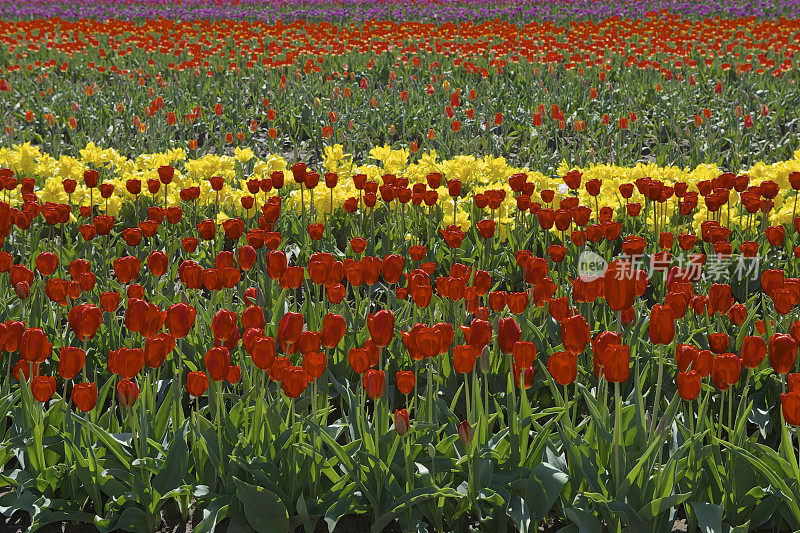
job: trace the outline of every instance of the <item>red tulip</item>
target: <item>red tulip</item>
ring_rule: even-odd
[[[52,376],[34,376],[30,383],[31,392],[34,398],[41,403],[49,401],[56,390],[56,379]]]
[[[144,349],[144,360],[148,367],[153,368],[159,368],[166,358],[175,348],[175,339],[171,335],[164,333],[158,333],[156,336],[146,339]]]
[[[183,302],[171,305],[167,310],[166,319],[167,327],[171,335],[178,339],[185,338],[193,326],[195,321],[197,312],[195,308]]]
[[[512,353],[513,347],[521,338],[521,331],[519,326],[513,318],[509,317],[510,318],[502,318],[499,320],[498,333],[498,344],[502,353],[508,354]]]
[[[103,292],[100,297],[100,302],[102,307],[104,311],[110,313],[114,313],[119,306],[121,298],[119,292],[115,291],[108,292]]]
[[[144,351],[140,348],[129,348],[123,347],[109,352],[107,365],[110,372],[118,375],[123,379],[129,379],[134,377],[141,371],[144,366]]]
[[[767,345],[763,337],[757,336],[744,336],[743,343],[741,349],[741,354],[742,364],[745,368],[754,369],[758,367],[767,354]]]
[[[375,314],[369,313],[367,320],[368,327],[372,340],[379,346],[385,347],[390,343],[394,333],[395,319],[394,314],[388,310],[381,310]]]
[[[690,370],[687,372],[679,372],[677,375],[677,386],[680,397],[685,401],[691,401],[697,398],[701,390],[701,376],[694,370]]]
[[[527,368],[532,367],[537,355],[537,348],[533,342],[525,341],[519,341],[513,347],[512,352],[514,364],[521,368]]]
[[[780,374],[785,374],[789,373],[796,360],[798,349],[798,344],[791,335],[776,333],[769,338],[769,362],[774,371]]]
[[[385,392],[385,375],[383,371],[374,369],[368,369],[364,375],[363,380],[363,386],[370,399],[375,400],[381,398]]]
[[[286,353],[293,353],[298,349],[292,346],[299,341],[302,332],[304,321],[303,316],[298,313],[288,312],[283,315],[278,325],[277,338],[282,350]]]
[[[291,398],[296,398],[300,396],[306,388],[309,381],[309,377],[303,369],[299,367],[289,367],[282,377],[282,387],[285,394]]]
[[[225,309],[221,309],[213,317],[211,326],[215,339],[222,341],[225,341],[232,337],[237,324],[238,318],[237,313]]]
[[[324,353],[316,352],[310,352],[303,355],[303,369],[313,381],[322,376],[327,366],[327,358]]]
[[[454,347],[453,352],[453,356],[454,370],[459,373],[468,373],[473,371],[478,353],[474,347],[470,345],[459,345]]]
[[[651,310],[649,326],[649,338],[652,343],[658,345],[667,345],[671,344],[675,336],[675,320],[674,313],[671,307],[667,305],[661,305],[655,304]]]
[[[79,383],[74,386],[71,397],[73,402],[82,412],[86,413],[90,411],[94,408],[97,401],[97,386],[93,383]]]
[[[327,313],[323,320],[321,342],[322,345],[328,348],[333,348],[337,346],[343,338],[346,332],[346,323],[343,317],[332,313]]]
[[[723,353],[727,351],[730,344],[729,338],[727,334],[723,332],[716,332],[708,335],[708,339],[709,345],[712,351],[717,354]]]
[[[561,326],[561,334],[563,345],[566,350],[575,354],[579,354],[583,352],[589,340],[591,333],[589,325],[585,318],[581,315],[574,315],[562,321]]]
[[[410,428],[410,421],[408,413],[405,408],[400,410],[395,410],[394,414],[395,428],[397,435],[401,437],[407,434]]]
[[[52,274],[58,266],[59,260],[56,254],[49,252],[41,252],[36,258],[35,263],[37,269],[42,276],[48,276]]]
[[[133,406],[138,398],[140,392],[138,387],[134,382],[129,379],[123,379],[118,383],[116,388],[119,401],[121,407],[126,407],[128,408]]]
[[[228,374],[228,369],[230,365],[230,357],[229,350],[224,347],[216,347],[208,350],[205,355],[204,361],[209,377],[215,381],[222,381],[226,379]]]
[[[162,251],[154,251],[149,254],[147,261],[148,267],[152,275],[159,277],[165,274],[168,268],[168,259],[166,254]]]
[[[83,368],[85,363],[86,357],[84,350],[76,347],[65,346],[60,349],[59,356],[59,360],[58,373],[61,378],[66,380],[73,379]]]
[[[617,311],[621,311],[632,307],[637,290],[636,272],[629,262],[618,260],[610,263],[604,275],[604,283],[603,292],[610,309]]]
[[[125,256],[114,259],[113,266],[114,271],[119,283],[124,284],[130,283],[138,277],[141,266],[140,260],[134,256]]]
[[[551,375],[559,385],[569,385],[575,381],[577,374],[577,355],[566,351],[553,353],[548,359],[547,364],[547,368]]]
[[[203,395],[208,388],[209,384],[209,379],[206,373],[201,371],[195,371],[187,373],[187,390],[191,396],[197,398]]]
[[[49,356],[52,350],[52,343],[49,342],[42,328],[30,328],[25,330],[20,339],[19,348],[20,355],[23,360],[32,363],[40,363],[45,361]]]
[[[486,346],[491,342],[492,332],[491,325],[485,320],[474,318],[469,327],[464,326],[460,326],[466,342],[476,348],[476,351],[480,352]]]
[[[603,374],[607,381],[615,383],[620,383],[626,381],[629,375],[630,367],[629,345],[612,344],[607,346],[602,356],[603,366]]]
[[[396,374],[396,383],[398,391],[405,395],[409,394],[413,391],[416,381],[416,377],[413,371],[409,370],[407,371],[398,371]]]
[[[735,354],[729,353],[718,354],[714,360],[712,372],[712,379],[719,390],[723,391],[727,391],[730,386],[738,382],[741,370],[741,360]]]
[[[68,312],[68,322],[71,328],[78,338],[83,341],[90,340],[95,336],[102,322],[102,310],[93,304],[87,303],[74,307]]]

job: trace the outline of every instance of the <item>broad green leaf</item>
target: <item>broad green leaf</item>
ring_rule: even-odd
[[[233,477],[236,487],[236,497],[241,503],[248,522],[257,533],[267,533],[287,530],[289,522],[288,514],[285,506],[275,494],[265,489],[242,481],[235,477]]]

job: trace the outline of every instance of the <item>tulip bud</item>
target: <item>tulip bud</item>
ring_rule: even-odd
[[[466,421],[461,422],[457,429],[459,438],[465,446],[470,443],[474,435],[474,431],[470,424]]]
[[[406,409],[400,410],[395,410],[394,415],[395,425],[395,429],[398,435],[402,437],[407,434],[410,428],[410,421],[408,413]]]
[[[488,374],[490,370],[490,365],[489,350],[488,346],[484,346],[481,353],[479,357],[479,363],[482,373]]]
[[[27,281],[22,281],[17,283],[15,287],[15,292],[17,296],[20,300],[26,300],[30,295],[30,287]]]

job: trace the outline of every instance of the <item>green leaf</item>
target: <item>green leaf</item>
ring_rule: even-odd
[[[372,528],[372,533],[379,533],[399,514],[405,510],[430,499],[435,498],[462,498],[461,494],[450,488],[423,487],[411,491],[404,497],[397,500],[394,508],[376,519]]]
[[[518,495],[512,495],[507,508],[506,511],[507,516],[512,520],[514,525],[520,533],[527,533],[531,523],[532,515],[525,500]]]
[[[199,524],[194,529],[192,533],[213,533],[217,524],[227,516],[228,505],[232,502],[230,497],[225,496],[215,498],[203,511],[203,518]]]
[[[699,531],[706,533],[714,533],[722,531],[722,526],[723,508],[722,506],[704,502],[691,502],[690,504],[696,515],[698,523]]]
[[[550,510],[561,493],[564,486],[569,481],[569,475],[546,463],[542,463],[536,467],[529,477],[525,494],[525,501],[532,511],[535,522],[538,522],[544,518]]]
[[[603,528],[598,518],[592,514],[575,508],[568,508],[566,511],[566,517],[575,524],[580,532],[585,533],[603,533]]]
[[[154,489],[163,494],[181,485],[189,466],[189,454],[186,442],[186,433],[188,425],[184,424],[183,430],[178,432],[170,445],[165,459],[161,469],[153,479],[152,485]]]
[[[289,520],[288,514],[285,506],[275,494],[261,487],[257,487],[233,477],[236,487],[236,496],[243,506],[245,515],[250,525],[259,533],[267,533],[288,530]]]

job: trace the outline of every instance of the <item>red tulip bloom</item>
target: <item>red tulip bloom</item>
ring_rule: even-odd
[[[718,354],[714,360],[712,372],[712,379],[719,390],[723,391],[727,391],[729,387],[739,381],[741,370],[741,361],[735,354],[729,353]]]
[[[216,225],[214,221],[210,219],[207,219],[202,221],[197,225],[198,231],[202,239],[208,241],[214,239],[216,232]]]
[[[175,339],[170,335],[162,332],[153,337],[146,339],[144,349],[144,360],[148,367],[153,368],[159,368],[169,354],[175,347]]]
[[[250,354],[255,365],[257,367],[262,370],[268,370],[276,360],[276,348],[274,339],[271,337],[259,337],[253,344],[252,350]]]
[[[178,339],[185,338],[193,326],[195,322],[197,312],[195,308],[183,302],[171,305],[167,310],[166,321],[168,330],[172,336]]]
[[[406,408],[399,410],[395,410],[394,414],[395,428],[397,435],[401,437],[407,434],[410,428],[410,422],[409,415]]]
[[[327,366],[327,358],[324,353],[316,352],[310,352],[303,355],[303,369],[308,375],[312,381],[317,379],[322,376]]]
[[[321,344],[328,348],[334,348],[340,343],[346,332],[346,323],[343,317],[329,312],[324,318],[322,327]]]
[[[383,258],[381,270],[382,275],[387,284],[397,284],[401,277],[404,264],[404,260],[401,256],[392,254],[393,255],[388,255]]]
[[[566,351],[553,353],[548,359],[547,364],[547,368],[551,375],[559,385],[569,385],[575,381],[577,374],[577,355]]]
[[[225,341],[232,337],[237,324],[238,318],[237,313],[225,309],[221,309],[215,314],[212,320],[212,326],[211,326],[215,339],[222,341]]]
[[[409,394],[413,391],[416,381],[416,377],[413,371],[408,370],[406,371],[398,371],[396,374],[396,384],[398,391],[405,395]]]
[[[488,345],[491,341],[492,335],[492,329],[490,324],[485,320],[474,318],[469,327],[465,326],[460,326],[466,342],[476,348],[478,352],[482,351],[484,347]]]
[[[798,344],[791,335],[776,333],[769,338],[769,362],[774,371],[780,374],[785,374],[789,373],[796,360],[798,351]]]
[[[519,341],[513,346],[512,353],[514,364],[521,368],[527,368],[532,367],[537,355],[537,348],[533,342],[525,341]]]
[[[649,338],[652,343],[658,345],[670,345],[675,336],[675,320],[674,313],[671,307],[667,305],[661,305],[655,304],[651,310],[649,326]]]
[[[201,371],[194,371],[187,374],[187,390],[191,396],[197,398],[203,395],[209,387],[209,379],[206,373]]]
[[[97,401],[97,386],[93,383],[78,383],[72,390],[71,398],[73,402],[82,412],[86,413],[90,411],[94,408]]]
[[[609,264],[603,277],[604,281],[603,293],[610,308],[615,311],[621,311],[629,308],[633,306],[635,296],[637,292],[637,273],[628,261],[614,261]]]
[[[681,398],[685,401],[692,401],[698,397],[701,390],[701,377],[694,369],[687,372],[679,372],[676,379],[678,391]]]
[[[144,368],[144,352],[142,348],[129,348],[123,347],[109,352],[107,365],[110,372],[119,376],[123,379],[129,379],[134,377]]]
[[[575,354],[579,354],[583,352],[589,340],[591,333],[589,325],[585,318],[581,315],[574,315],[562,321],[561,326],[561,335],[564,348],[568,351]]]
[[[49,342],[42,328],[30,328],[25,330],[20,339],[19,346],[19,350],[21,358],[26,361],[32,363],[40,363],[45,361],[49,356],[52,350],[52,343]]]
[[[148,267],[152,275],[159,277],[163,275],[167,272],[169,262],[166,253],[162,251],[154,251],[149,254],[147,261]]]
[[[65,380],[73,379],[83,368],[85,363],[86,357],[84,350],[76,347],[65,346],[60,349],[59,356],[59,360],[58,373],[61,378]]]
[[[289,312],[284,314],[279,322],[277,332],[277,339],[280,344],[281,348],[284,353],[294,353],[297,348],[292,346],[299,341],[302,331],[304,323],[304,319],[302,315],[298,313]]]
[[[745,368],[752,369],[757,368],[766,356],[768,351],[766,341],[761,336],[745,336],[743,342],[741,349],[741,354],[742,364]]]
[[[388,310],[381,310],[375,314],[369,313],[367,320],[368,327],[371,337],[375,343],[379,346],[385,347],[390,343],[393,336],[395,324],[395,318],[393,313]]]
[[[287,396],[291,398],[298,398],[304,392],[308,385],[309,381],[309,377],[305,371],[301,368],[291,366],[287,368],[282,377],[282,389]]]
[[[243,311],[241,319],[242,326],[245,330],[253,328],[264,331],[265,327],[265,322],[263,309],[259,307],[250,305]]]
[[[358,348],[352,347],[348,353],[348,362],[353,370],[358,374],[362,374],[367,371],[370,367],[369,357],[367,347]]]
[[[363,386],[369,398],[375,400],[381,398],[385,392],[385,375],[383,371],[374,369],[368,369],[364,375],[363,380]]]
[[[119,382],[116,388],[119,401],[121,407],[131,407],[135,404],[140,392],[138,387],[134,382],[129,379],[124,379]]]
[[[56,379],[52,376],[36,376],[31,379],[30,386],[31,392],[34,398],[41,403],[49,401],[55,392],[56,386]]]
[[[56,254],[49,252],[41,252],[35,259],[36,268],[42,276],[48,276],[52,274],[58,266],[59,262],[58,256]]]
[[[68,312],[68,322],[71,328],[78,338],[83,341],[92,339],[94,337],[102,323],[102,310],[93,304],[87,303],[74,307]]]
[[[723,353],[727,351],[730,344],[729,338],[727,334],[723,332],[717,332],[708,335],[708,339],[709,345],[712,351],[717,354]]]
[[[596,377],[599,378],[605,366],[605,357],[609,346],[622,344],[622,337],[616,332],[605,331],[595,336],[591,341],[593,356],[593,371]]]
[[[473,371],[478,353],[474,347],[470,345],[459,345],[454,347],[453,352],[453,358],[454,370],[459,373],[468,373]]]
[[[508,354],[512,353],[513,347],[521,338],[521,330],[518,324],[513,318],[509,317],[510,318],[502,318],[499,320],[498,331],[498,344],[502,353]]]
[[[115,291],[111,291],[109,292],[103,292],[100,297],[100,302],[102,307],[104,311],[110,313],[114,313],[118,309],[120,302],[121,298],[119,292]]]
[[[607,381],[615,383],[620,383],[626,381],[629,375],[630,367],[629,345],[611,344],[605,348],[602,358],[603,364],[603,374]]]
[[[229,350],[225,347],[216,347],[208,350],[205,355],[204,360],[207,372],[210,378],[215,381],[222,381],[226,379],[228,374],[228,370],[230,365],[230,357]]]

